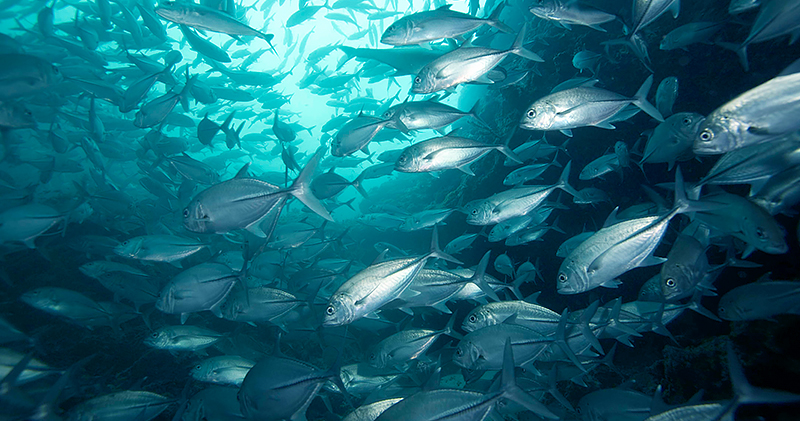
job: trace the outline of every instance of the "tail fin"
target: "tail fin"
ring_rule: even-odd
[[[516,384],[515,373],[515,365],[510,338],[505,340],[502,376],[502,384],[503,396],[521,405],[527,409],[542,417],[549,419],[559,419],[559,417],[553,413],[545,406],[523,390]]]
[[[728,413],[735,413],[737,407],[741,404],[782,404],[800,402],[800,395],[794,394],[789,392],[762,388],[751,385],[746,378],[740,361],[736,355],[731,342],[728,342],[727,351],[727,356],[729,372],[735,395],[734,402]]]
[[[320,147],[312,157],[289,188],[288,191],[299,200],[308,208],[323,218],[330,221],[334,221],[327,209],[323,205],[313,194],[310,187],[310,183],[316,169],[325,151],[324,147]]]
[[[526,26],[523,27],[518,34],[510,50],[511,53],[523,58],[533,61],[538,62],[543,62],[544,60],[537,54],[525,48],[523,44],[525,39],[526,30]]]
[[[563,169],[558,181],[554,185],[574,197],[578,196],[579,194],[569,183],[569,175],[571,167],[571,161],[569,161]]]
[[[472,108],[470,110],[467,114],[473,118],[479,125],[487,129],[488,130],[493,131],[492,127],[482,119],[479,117],[477,113],[480,106],[480,101],[476,101]]]
[[[486,18],[485,23],[503,32],[508,33],[513,33],[513,29],[499,20],[499,17],[504,7],[505,3],[504,1],[494,9],[488,18]]]
[[[464,336],[457,332],[453,330],[457,314],[457,312],[452,314],[445,327],[441,333],[445,335],[449,336],[455,339],[461,340]]]
[[[491,253],[491,251],[487,251],[481,260],[476,268],[475,272],[471,278],[470,277],[468,281],[478,286],[488,297],[492,298],[495,302],[499,302],[500,300],[496,293],[488,284],[485,280],[485,274],[488,264]]]
[[[645,81],[634,96],[633,104],[635,105],[660,122],[664,122],[664,119],[660,112],[651,104],[646,99],[653,82],[653,75],[651,74]]]
[[[736,44],[724,42],[716,42],[716,45],[732,51],[737,54],[738,57],[743,68],[746,72],[749,71],[749,64],[747,56],[747,44],[738,45]]]
[[[432,258],[441,259],[457,264],[462,264],[464,263],[455,258],[447,254],[440,249],[438,243],[438,225],[434,225],[433,230],[431,242],[431,249],[426,258]]]

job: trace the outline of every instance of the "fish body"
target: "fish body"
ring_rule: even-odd
[[[661,291],[665,300],[674,301],[690,296],[694,291],[696,286],[710,268],[706,252],[706,247],[694,237],[682,233],[676,240],[660,270]]]
[[[693,156],[692,151],[695,136],[705,117],[696,113],[681,112],[671,115],[656,127],[649,137],[645,146],[642,158],[639,164],[648,163],[669,163],[669,170],[674,166],[675,162]]]
[[[21,242],[31,249],[35,248],[34,240],[42,235],[59,222],[64,220],[65,215],[48,206],[34,203],[30,203],[12,208],[0,213],[0,244],[11,242]]]
[[[196,326],[187,326],[166,326],[159,329],[149,335],[144,341],[145,345],[158,349],[173,351],[199,351],[214,345],[222,339],[223,335],[208,329]]]
[[[519,33],[512,46],[506,50],[499,50],[482,47],[467,47],[463,46],[440,57],[435,59],[422,68],[414,79],[411,91],[416,94],[427,94],[450,88],[459,84],[476,81],[486,83],[494,83],[485,75],[511,53],[532,61],[543,61],[538,55],[524,48],[523,44],[525,37],[525,27]]]
[[[155,418],[176,401],[155,393],[144,391],[121,391],[83,401],[69,410],[67,419],[71,421],[83,421],[114,420],[135,418],[142,421],[148,421]]]
[[[136,237],[124,241],[114,249],[115,254],[120,256],[143,261],[176,262],[200,251],[208,246],[207,244],[181,237],[168,235],[152,235]]]
[[[193,28],[232,35],[253,36],[263,39],[269,43],[274,36],[271,34],[266,34],[254,29],[219,10],[210,8],[199,4],[182,2],[167,1],[159,3],[155,11],[161,18],[178,24],[182,24]]]
[[[662,79],[657,88],[656,95],[656,106],[663,117],[668,118],[673,112],[673,107],[678,94],[678,89],[679,83],[677,77],[673,76]]]
[[[617,19],[616,16],[592,7],[576,2],[560,0],[544,0],[531,5],[529,9],[531,13],[540,18],[553,21],[564,27],[569,29],[571,25],[578,25],[587,26],[599,31],[606,32],[606,30],[599,25]]]
[[[723,319],[733,321],[748,321],[769,319],[777,315],[786,314],[800,314],[800,306],[797,301],[800,294],[800,284],[792,281],[759,281],[736,287],[721,297],[718,307],[718,315]]]
[[[348,324],[375,311],[393,299],[398,297],[411,283],[429,258],[444,256],[439,252],[435,251],[422,256],[393,259],[373,264],[356,274],[339,287],[331,297],[328,304],[322,326],[336,326]]]
[[[634,0],[633,5],[632,24],[628,34],[632,36],[651,23],[667,11],[671,12],[673,18],[677,18],[680,10],[680,0]]]
[[[497,325],[505,323],[520,325],[533,330],[543,335],[554,333],[560,318],[559,314],[542,306],[522,301],[503,301],[485,304],[477,307],[468,313],[461,325],[462,329],[468,332],[473,332],[488,326]]]
[[[156,309],[168,314],[185,314],[209,310],[220,316],[222,315],[219,306],[228,295],[238,279],[238,275],[225,264],[211,262],[205,262],[187,269],[176,276],[164,286],[156,303]]]
[[[720,192],[705,196],[702,199],[720,204],[720,208],[713,210],[705,210],[697,213],[696,218],[700,221],[705,223],[724,235],[730,235],[743,241],[752,249],[759,250],[769,254],[782,254],[788,252],[788,245],[785,240],[785,232],[772,216],[762,208],[743,197],[725,192]],[[753,250],[749,250],[744,253],[749,254]]]
[[[443,137],[435,138],[416,143],[406,148],[399,157],[395,165],[395,170],[402,172],[425,172],[440,171],[450,169],[458,169],[472,175],[469,165],[493,150],[497,150],[520,163],[521,162],[506,145],[494,145],[486,144],[466,138],[447,135]]]
[[[242,357],[225,355],[206,359],[194,366],[191,372],[192,378],[199,381],[223,385],[241,386],[241,384],[248,371],[255,365],[255,362]]]
[[[520,127],[530,130],[566,130],[579,127],[592,126],[610,129],[615,127],[606,121],[630,104],[634,104],[658,120],[663,121],[661,114],[646,100],[646,96],[652,84],[652,75],[647,79],[633,98],[626,97],[604,89],[587,86],[581,86],[557,92],[546,96],[536,101],[528,107],[520,122]]]
[[[498,20],[501,7],[496,8],[490,17],[486,19],[482,19],[459,12],[449,10],[451,5],[445,5],[435,10],[415,13],[397,20],[388,27],[381,36],[380,43],[398,46],[413,45],[445,38],[454,38],[474,30],[486,24],[497,28],[508,33],[512,32],[510,28]]]

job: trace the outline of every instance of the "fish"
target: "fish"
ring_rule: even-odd
[[[584,241],[568,255],[562,263],[557,276],[557,286],[559,294],[578,294],[602,286],[609,288],[617,287],[621,282],[616,277],[636,267],[661,263],[665,260],[652,255],[665,233],[671,219],[679,214],[694,211],[705,204],[687,200],[683,188],[683,180],[680,171],[676,171],[676,179],[675,202],[672,209],[666,214],[633,219],[619,222],[609,225],[598,231]]]
[[[706,254],[707,246],[688,234],[680,234],[667,255],[667,259],[660,268],[660,280],[662,296],[667,301],[675,301],[692,295],[696,287],[711,268]]]
[[[614,15],[590,6],[576,2],[557,0],[544,0],[530,6],[529,11],[536,16],[540,18],[553,21],[565,28],[570,29],[571,25],[578,25],[587,26],[593,29],[603,32],[608,32],[599,25],[618,19],[618,17]]]
[[[144,344],[155,349],[167,350],[171,352],[190,352],[201,351],[217,343],[222,340],[224,336],[212,330],[197,326],[182,325],[184,326],[165,326],[152,333],[144,340]]]
[[[487,19],[482,19],[462,13],[450,10],[450,5],[445,5],[435,10],[416,13],[406,16],[392,23],[381,35],[380,43],[398,46],[414,45],[445,38],[454,38],[474,30],[484,25],[489,25],[503,32],[514,33],[508,26],[498,20],[503,7],[499,6],[493,10],[492,14]]]
[[[678,81],[677,77],[672,76],[663,79],[659,84],[656,93],[656,104],[657,108],[664,118],[668,118],[673,112],[673,107],[678,94]]]
[[[710,39],[720,31],[724,26],[725,22],[693,22],[674,29],[665,35],[662,39],[660,45],[660,50],[686,49],[687,46],[697,43],[702,43],[711,44]]]
[[[755,282],[736,287],[722,296],[718,305],[718,314],[721,319],[732,321],[768,320],[778,315],[785,314],[798,314],[799,310],[796,298],[800,291],[796,282],[787,281],[760,280]]]
[[[269,183],[254,178],[234,178],[214,185],[196,195],[183,211],[184,225],[189,231],[200,233],[224,233],[237,229],[246,229],[263,239],[267,236],[260,226],[261,221],[269,218],[276,209],[279,215],[287,196],[292,195],[308,206],[324,219],[332,220],[329,213],[313,195],[310,191],[310,180],[324,151],[319,149],[296,178],[290,187],[283,189]]]
[[[463,112],[455,108],[437,101],[432,98],[426,101],[417,101],[405,102],[391,107],[381,115],[384,120],[389,120],[396,118],[402,123],[402,127],[397,127],[397,125],[391,125],[388,127],[410,131],[428,129],[438,130],[450,125],[463,118],[468,116],[480,123],[484,127],[489,127],[486,123],[481,121],[477,114],[479,103],[477,102],[469,112]]]
[[[422,268],[427,260],[431,258],[443,259],[454,262],[458,260],[445,254],[438,249],[438,234],[434,228],[431,251],[425,255],[387,260],[369,266],[346,281],[332,295],[325,310],[323,326],[339,326],[348,324],[377,310],[393,299],[398,297],[411,283]]]
[[[663,121],[661,113],[646,100],[646,96],[652,84],[653,78],[651,74],[645,81],[634,96],[630,98],[599,88],[583,86],[560,91],[546,96],[532,103],[525,112],[520,121],[520,127],[529,130],[559,130],[564,131],[579,127],[590,126],[612,129],[615,127],[607,121],[629,104],[635,105],[659,121]]]
[[[642,157],[638,164],[641,168],[644,163],[668,163],[668,170],[672,169],[676,161],[687,160],[693,158],[692,146],[700,125],[705,118],[698,113],[680,112],[669,116],[655,128],[647,140]]]
[[[666,12],[668,11],[672,14],[673,18],[677,18],[680,10],[680,0],[634,0],[633,5],[631,27],[627,32],[631,38],[643,28],[653,22]]]
[[[132,259],[146,261],[165,262],[170,263],[177,262],[190,256],[208,247],[208,244],[177,236],[159,235],[144,236],[134,237],[124,241],[114,248],[114,253],[120,256]]]
[[[256,363],[243,357],[225,355],[206,359],[201,361],[191,369],[191,375],[193,379],[203,382],[224,385],[230,385],[240,387],[247,373]]]
[[[409,363],[413,360],[422,356],[441,335],[445,335],[458,338],[460,335],[452,330],[453,325],[456,317],[452,316],[443,330],[417,329],[405,329],[387,337],[377,344],[374,349],[367,358],[369,364],[379,369],[383,369],[393,367],[402,367]]]
[[[209,310],[218,317],[222,317],[223,314],[220,307],[238,281],[238,275],[226,265],[212,262],[205,262],[192,267],[180,273],[169,281],[162,289],[155,303],[156,309],[168,314],[181,314],[181,324],[184,324],[189,314]]]
[[[0,100],[16,99],[38,93],[54,87],[63,81],[63,76],[58,67],[34,55],[13,54],[0,54],[0,91]]]
[[[700,155],[709,155],[720,154],[749,145],[766,141],[778,136],[797,131],[800,127],[797,122],[787,116],[792,115],[800,104],[794,97],[800,88],[800,73],[791,73],[786,75],[775,77],[741,94],[714,110],[700,125],[694,140],[693,149],[694,153]]]
[[[495,83],[485,75],[511,53],[531,61],[542,62],[543,58],[523,47],[526,31],[524,26],[510,48],[506,50],[499,50],[481,47],[462,46],[454,51],[447,53],[425,65],[414,78],[411,92],[415,94],[422,94],[431,93],[450,88],[459,84],[470,82]]]
[[[523,162],[505,145],[489,145],[466,138],[458,137],[451,134],[446,136],[422,141],[408,147],[400,154],[395,165],[395,170],[402,172],[426,172],[441,171],[449,169],[457,169],[469,175],[475,175],[468,166],[492,150],[497,150],[509,158],[521,164]]]
[[[168,397],[151,392],[126,390],[96,397],[82,402],[71,408],[68,412],[69,418],[74,420],[95,419],[102,419],[110,417],[134,417],[144,420],[150,420],[157,417],[176,401]]]
[[[229,15],[220,11],[198,4],[169,1],[159,3],[159,6],[155,8],[155,12],[163,19],[197,29],[223,33],[230,35],[254,36],[262,39],[268,43],[273,51],[275,50],[271,43],[274,35],[261,32],[252,28]]]

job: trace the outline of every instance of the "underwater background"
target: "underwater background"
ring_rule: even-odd
[[[800,50],[795,41],[800,25],[799,1],[773,0],[732,12],[728,1],[683,2],[676,17],[676,2],[613,1],[574,2],[522,1],[455,2],[449,9],[471,17],[498,20],[512,32],[482,22],[454,37],[439,36],[423,47],[391,46],[380,39],[394,21],[426,11],[442,11],[443,1],[339,1],[330,3],[259,0],[202,1],[206,18],[162,12],[187,3],[4,0],[0,4],[0,121],[3,143],[0,165],[0,349],[0,419],[283,419],[336,420],[367,404],[443,388],[474,390],[488,413],[454,415],[454,419],[569,419],[582,420],[721,419],[720,408],[695,418],[665,417],[669,409],[741,398],[731,383],[729,352],[734,349],[747,382],[757,387],[800,394],[800,364],[798,262],[798,164],[796,147],[756,169],[735,167],[753,178],[708,183],[698,198],[690,187],[713,172],[721,154],[692,153],[700,129],[683,134],[684,149],[666,161],[646,162],[645,145],[655,138],[669,143],[681,135],[658,133],[659,120],[635,107],[635,93],[652,74],[654,83],[645,98],[663,114],[696,113],[701,118],[785,72],[778,89],[745,104],[782,100],[779,134],[762,128],[749,130],[779,148],[797,143],[800,89],[792,80]],[[672,209],[677,167],[693,200],[725,193],[749,200],[743,209],[706,199],[706,216],[673,215],[649,254],[666,258],[686,227],[703,231],[700,262],[688,295],[670,300],[661,295],[661,265],[622,269],[618,285],[606,284],[573,294],[559,293],[560,246],[575,235],[614,226],[616,221],[667,214]],[[547,324],[528,336],[510,336],[514,355],[539,345],[541,353],[516,369],[516,384],[548,409],[539,413],[490,395],[500,387],[492,378],[502,369],[467,367],[454,355],[473,332],[464,328],[470,313],[489,302],[524,302],[548,310],[540,321],[517,315],[495,322],[499,325]],[[582,123],[563,130],[529,130],[519,125],[528,110],[561,83],[594,86],[626,107],[610,129]],[[542,163],[542,173],[515,188],[539,186],[548,193],[515,217],[522,244],[490,238],[495,224],[470,222],[469,205],[515,187],[504,181],[518,167]],[[383,297],[379,310],[338,325],[325,319],[337,293],[383,262],[414,266],[393,296]],[[504,55],[480,75],[429,94],[412,93],[417,71],[470,39],[461,49],[490,48]],[[441,149],[474,157],[432,170],[398,170],[400,150],[447,135],[475,142]],[[414,101],[447,104],[452,124],[408,130],[390,112]],[[739,407],[735,419],[800,420],[800,404],[787,394]],[[607,13],[600,25],[561,24],[530,12],[535,3]],[[412,355],[376,369],[369,356],[386,351],[385,338],[414,329],[428,329],[407,343]],[[727,317],[718,311],[722,297],[745,284],[757,286],[745,295],[759,306],[756,317]],[[676,49],[659,48],[665,35],[684,25],[710,22],[717,25]],[[451,293],[423,304],[411,304],[433,292],[414,286],[419,272],[436,269]],[[753,245],[747,233],[758,218],[766,219],[781,246],[768,250]],[[785,183],[779,207],[751,209],[771,179]],[[736,51],[773,12],[772,33],[747,46],[747,70]],[[635,9],[669,5],[631,36]],[[306,385],[269,401],[280,375]],[[217,204],[229,227],[209,229],[207,211]],[[583,179],[580,171],[607,154],[602,176]],[[523,45],[543,61],[509,52],[524,26]],[[658,99],[662,80],[677,78],[676,96]],[[363,378],[341,375],[348,397],[334,383],[341,369],[353,365]],[[725,216],[738,215],[741,231],[714,224]],[[454,260],[430,258],[431,238]],[[505,337],[497,335],[495,361],[503,366]],[[598,403],[584,398],[607,388],[616,391]],[[210,369],[209,357],[232,357],[223,368]],[[391,57],[374,51],[408,49],[414,56]],[[262,183],[243,193],[235,183],[245,178]],[[352,124],[376,129],[369,135],[345,130]],[[249,366],[274,363],[245,380]],[[620,303],[656,303],[639,312]],[[391,283],[400,270],[374,275]],[[474,233],[460,250],[452,240]],[[488,251],[490,260],[481,278],[479,263]],[[192,301],[184,312],[171,307],[180,300]],[[262,405],[243,403],[251,392]],[[439,408],[457,405],[431,397]],[[360,144],[337,154],[346,141]],[[403,419],[428,419],[409,411]],[[284,363],[295,371],[277,374]],[[627,216],[607,219],[615,209]],[[564,173],[569,185],[556,186]]]

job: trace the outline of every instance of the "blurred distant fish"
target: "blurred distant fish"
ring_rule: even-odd
[[[656,104],[657,108],[664,118],[668,117],[672,114],[675,101],[678,95],[678,86],[679,86],[677,77],[672,76],[663,79],[659,84],[656,93]]]
[[[775,316],[783,314],[800,314],[800,303],[797,302],[800,295],[800,283],[792,281],[766,281],[754,282],[735,288],[721,297],[718,308],[718,314],[722,319],[734,321],[746,321],[771,319]]]
[[[686,49],[687,46],[697,43],[702,43],[711,44],[711,38],[719,32],[724,26],[725,22],[693,22],[674,29],[664,36],[660,44],[660,50]]]
[[[599,31],[606,32],[600,25],[614,20],[619,18],[614,15],[578,2],[563,0],[541,0],[530,6],[530,12],[538,17],[556,22],[565,28],[570,29],[570,25],[580,25],[589,27]]]
[[[687,112],[674,114],[668,117],[654,129],[648,138],[642,157],[639,163],[640,167],[644,163],[668,163],[670,171],[677,161],[692,159],[693,155],[691,150],[694,139],[700,125],[705,118],[700,114]]]
[[[45,60],[31,55],[19,54],[0,54],[0,100],[14,99],[44,91],[61,82],[63,78],[58,68]]]

